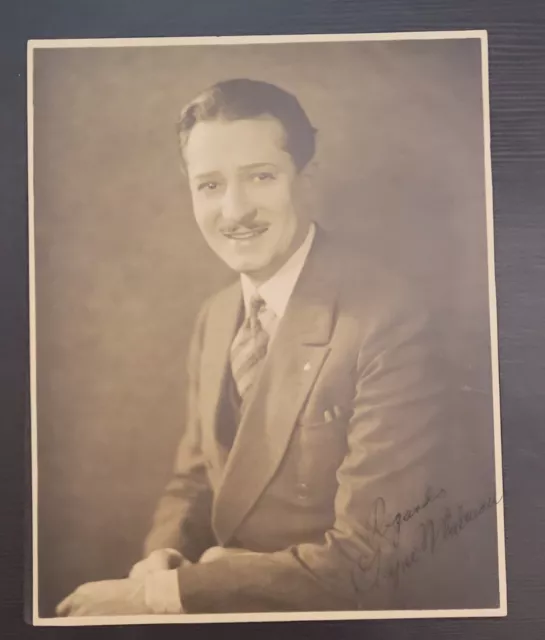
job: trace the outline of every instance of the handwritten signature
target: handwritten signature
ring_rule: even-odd
[[[442,488],[438,490],[428,488],[421,502],[406,510],[395,514],[393,518],[388,518],[386,501],[381,496],[374,501],[366,527],[368,534],[367,540],[371,548],[371,554],[366,554],[359,559],[353,573],[352,580],[356,593],[361,593],[370,589],[376,589],[389,581],[396,589],[399,585],[402,577],[426,557],[433,555],[438,547],[456,538],[469,526],[502,501],[492,496],[487,497],[471,507],[459,503],[455,510],[450,504],[440,505],[440,516],[428,517],[429,508],[433,503],[447,500],[447,491]],[[402,544],[402,535],[407,523],[421,515],[426,519],[417,522],[414,537],[409,543]]]

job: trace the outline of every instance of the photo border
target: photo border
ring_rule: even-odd
[[[499,367],[497,309],[494,252],[494,235],[490,119],[488,36],[487,30],[451,30],[418,32],[359,34],[318,34],[249,36],[110,38],[29,40],[27,46],[28,179],[29,320],[31,453],[32,477],[32,623],[36,626],[89,626],[112,625],[222,623],[227,622],[312,621],[382,619],[401,619],[498,617],[507,616],[507,596],[501,438]],[[477,609],[397,610],[363,611],[231,613],[227,614],[194,614],[78,617],[62,618],[39,617],[38,604],[38,491],[36,337],[34,199],[34,51],[41,49],[143,47],[262,44],[414,40],[439,40],[443,39],[479,39],[481,45],[482,96],[484,127],[483,146],[484,152],[487,252],[493,409],[497,531],[498,543],[499,606],[495,608]]]

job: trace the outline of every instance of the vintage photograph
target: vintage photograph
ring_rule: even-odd
[[[32,523],[32,611],[35,625],[70,625],[479,616],[506,616],[506,593],[487,52],[486,32],[462,32],[153,39],[30,41],[28,51]]]

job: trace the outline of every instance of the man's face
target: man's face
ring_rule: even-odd
[[[274,274],[298,247],[307,233],[309,223],[298,204],[302,179],[297,172],[292,157],[284,148],[284,128],[274,117],[231,121],[207,121],[198,123],[191,132],[184,151],[195,218],[208,244],[217,255],[234,270],[248,275],[257,282],[263,282]]]

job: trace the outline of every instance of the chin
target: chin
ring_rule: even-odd
[[[244,274],[250,277],[255,276],[266,269],[266,266],[261,265],[253,263],[243,262],[242,261],[235,264],[231,263],[230,265],[232,269],[239,273]]]
[[[270,261],[264,261],[262,255],[256,256],[244,255],[246,256],[231,253],[230,255],[224,255],[222,258],[227,265],[232,269],[240,273],[246,273],[249,275],[266,269],[270,263]]]

